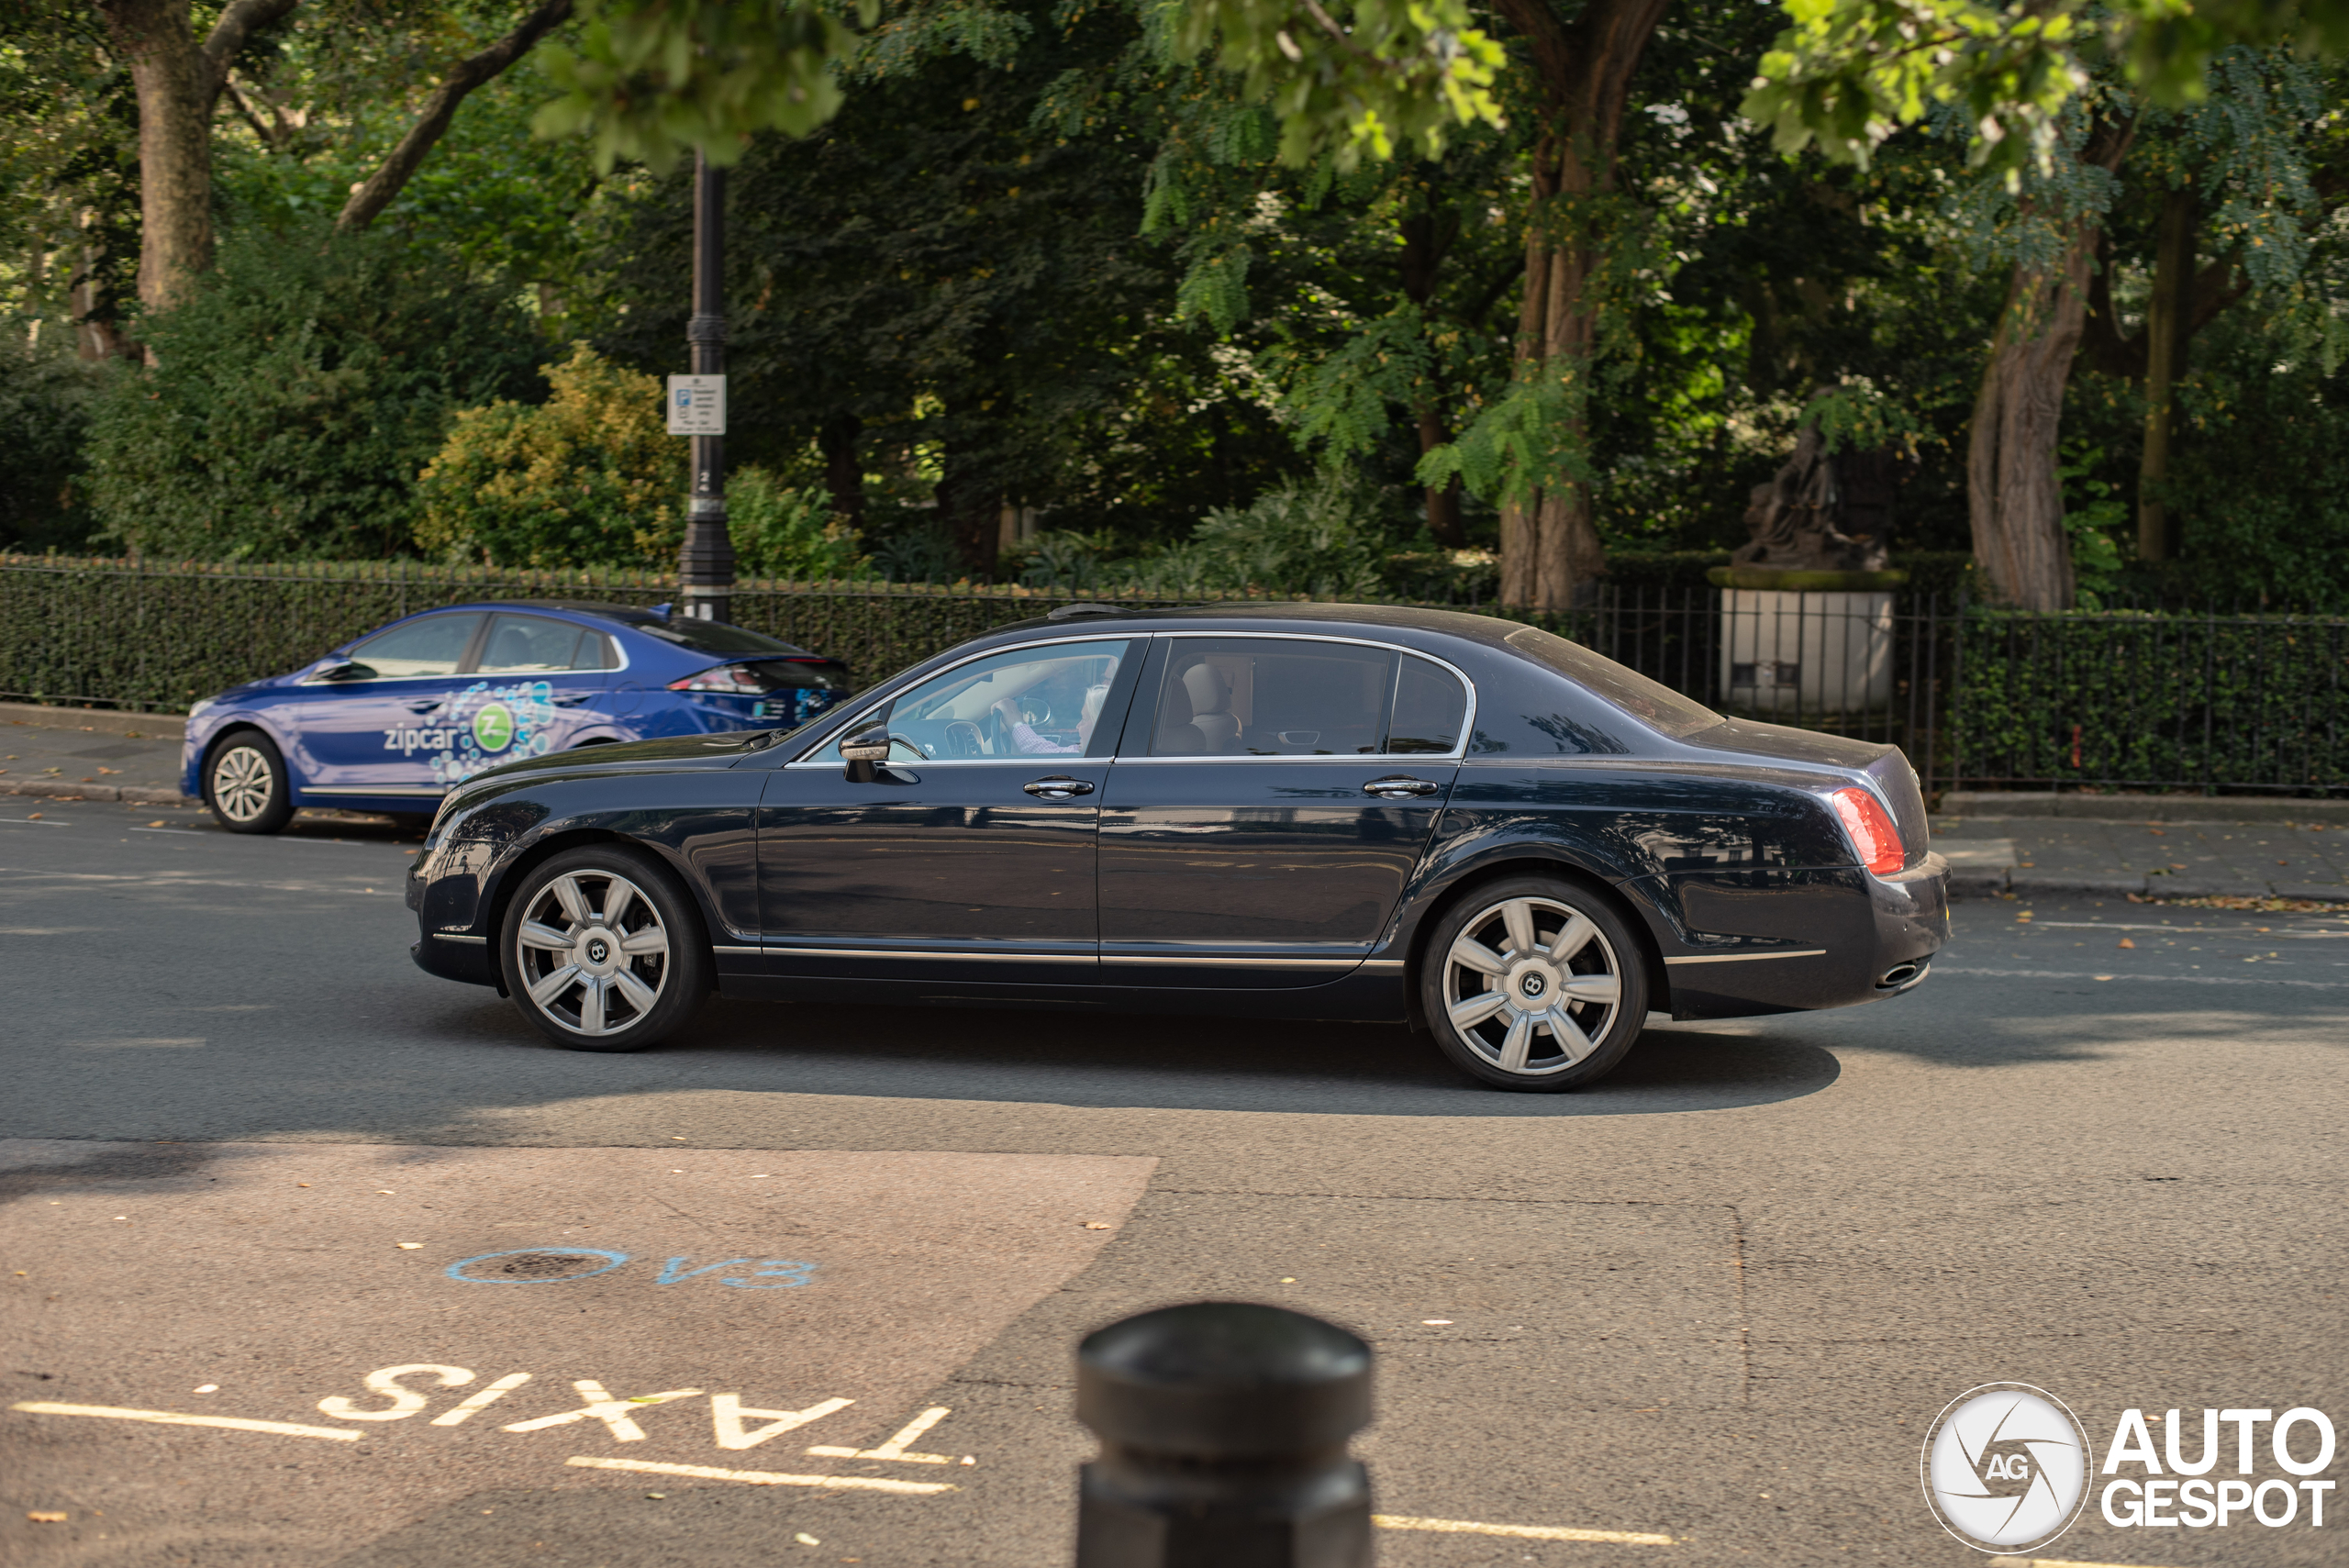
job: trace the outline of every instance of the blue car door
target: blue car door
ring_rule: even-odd
[[[451,699],[443,717],[459,739],[441,769],[450,784],[507,761],[568,749],[587,726],[607,722],[601,710],[611,667],[618,662],[607,634],[577,623],[540,615],[501,612],[494,616],[467,680]]]
[[[451,701],[473,678],[463,673],[488,616],[479,611],[451,611],[424,615],[401,622],[357,644],[344,654],[351,662],[300,707],[296,786],[302,797],[322,805],[342,800],[436,800],[448,785],[446,761],[460,738],[450,712]]]

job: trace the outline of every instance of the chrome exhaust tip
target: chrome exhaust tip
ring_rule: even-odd
[[[1881,975],[1876,984],[1879,989],[1896,989],[1912,983],[1922,976],[1923,965],[1914,961],[1895,965]]]

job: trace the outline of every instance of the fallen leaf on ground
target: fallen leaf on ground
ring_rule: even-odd
[[[1084,1222],[1084,1228],[1089,1230],[1106,1230],[1113,1228],[1108,1222],[1094,1221]]]
[[[1454,1320],[1443,1319],[1422,1319],[1421,1322],[1423,1326],[1452,1326]]]
[[[821,1544],[819,1540],[805,1532],[800,1532],[796,1534],[794,1538],[796,1542],[809,1546],[818,1546]]]
[[[193,1391],[197,1394],[208,1394],[218,1391],[219,1385],[216,1384],[207,1384],[197,1387]]]
[[[2093,976],[2093,979],[2099,982],[2109,982],[2116,977],[2110,974],[2099,974]]]
[[[36,1511],[28,1511],[27,1518],[31,1522],[66,1522],[69,1517],[65,1512]]]
[[[2117,945],[2122,949],[2133,949],[2135,945],[2132,939],[2123,937]]]
[[[146,825],[150,828],[161,828],[166,825],[163,820],[158,819]]]
[[[401,1250],[420,1250],[424,1244],[420,1243],[402,1241],[395,1244]]]

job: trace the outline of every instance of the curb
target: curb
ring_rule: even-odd
[[[2349,800],[2266,796],[2241,797],[1953,791],[1943,793],[1936,817],[2001,819],[2034,818],[2132,823],[2160,822],[2315,822],[2349,824]]]
[[[2013,870],[1991,871],[1974,869],[1951,873],[1949,890],[1952,897],[2041,896],[2227,896],[2257,898],[2278,897],[2313,901],[2349,903],[2349,884],[2301,884],[2232,883],[2139,875],[2102,876],[2082,873],[2039,873]]]
[[[0,781],[0,794],[72,800],[106,801],[170,806],[193,806],[201,804],[184,796],[176,788],[152,786],[89,784],[60,781],[26,780],[22,781]]]
[[[150,739],[177,740],[184,738],[186,719],[183,714],[150,713],[16,702],[0,702],[0,722],[12,721],[46,728],[86,730]]]

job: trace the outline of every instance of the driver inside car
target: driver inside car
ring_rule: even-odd
[[[1108,695],[1116,670],[1116,662],[1111,660],[1096,683],[1085,692],[1074,745],[1058,743],[1037,731],[1023,716],[1014,700],[1008,696],[997,699],[990,707],[1001,721],[1015,749],[1022,754],[1081,754],[1085,751]]]

